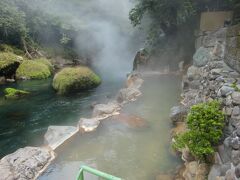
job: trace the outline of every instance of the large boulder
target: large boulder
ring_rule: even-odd
[[[30,94],[29,92],[21,90],[19,90],[12,88],[7,88],[4,90],[5,96],[5,98],[8,99],[18,99],[22,97],[24,97]]]
[[[3,52],[1,53],[0,54],[0,76],[11,77],[13,76],[11,75],[14,75],[22,60],[22,57],[21,57],[9,52]]]
[[[47,131],[45,135],[44,136],[44,140],[45,144],[52,148],[54,150],[60,146],[66,141],[76,134],[79,130],[78,128],[70,126],[49,126]]]
[[[211,57],[210,53],[208,49],[203,47],[200,47],[196,52],[193,57],[193,65],[197,67],[201,67],[204,66],[210,61]]]
[[[80,66],[78,67],[70,67],[62,69],[62,70],[55,75],[53,81],[52,85],[54,89],[59,93],[57,94],[65,94],[78,91],[94,88],[100,85],[101,81],[100,77],[87,67]]]
[[[50,163],[55,157],[54,153],[49,149],[48,148],[32,147],[27,147],[19,149],[17,151],[4,157],[0,160],[0,175],[1,173],[0,179],[3,180],[13,180],[18,179],[25,180],[36,179],[39,175],[39,174],[45,170]]]
[[[25,60],[19,67],[16,72],[16,78],[19,79],[27,80],[28,79],[45,79],[51,76],[51,72],[48,66],[45,64],[41,62],[33,60]]]

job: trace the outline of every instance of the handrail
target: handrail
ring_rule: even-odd
[[[102,178],[106,180],[122,180],[122,179],[111,175],[100,171],[90,167],[83,165],[80,170],[77,177],[77,180],[84,180],[84,171],[88,172],[89,173],[97,176]]]

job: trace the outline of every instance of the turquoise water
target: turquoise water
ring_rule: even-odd
[[[91,103],[95,101],[103,102],[108,101],[109,98],[117,94],[118,90],[123,86],[123,80],[125,77],[120,78],[106,79],[97,89],[82,92],[72,96],[60,96],[56,95],[51,86],[52,79],[32,81],[24,81],[12,84],[8,84],[7,86],[0,86],[0,157],[13,152],[19,148],[26,146],[37,146],[43,144],[43,136],[49,125],[75,125],[79,121],[80,117],[88,117],[91,113]],[[13,87],[32,92],[30,96],[23,99],[14,101],[12,100],[5,100],[3,97],[3,90],[7,87]]]
[[[50,166],[46,172],[39,178],[40,180],[59,179],[57,180],[75,179],[81,165],[87,165],[122,178],[129,180],[154,180],[156,176],[162,173],[171,173],[179,165],[180,161],[177,157],[170,153],[170,135],[171,123],[169,117],[170,108],[177,103],[180,92],[180,78],[171,76],[156,76],[146,78],[142,88],[143,96],[139,98],[136,102],[128,104],[123,108],[122,112],[127,114],[140,116],[144,119],[146,125],[140,128],[134,127],[124,122],[111,119],[103,121],[98,129],[94,133],[80,135],[80,134],[58,151],[58,155],[56,159]],[[90,176],[88,179],[97,179]]]

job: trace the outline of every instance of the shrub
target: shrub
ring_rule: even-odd
[[[19,67],[16,72],[16,75],[17,79],[45,79],[51,76],[51,71],[50,71],[48,66],[42,63],[34,61],[35,60],[25,60]]]
[[[220,108],[220,103],[217,101],[211,101],[213,102],[203,103],[192,106],[191,110],[187,117],[187,125],[189,130],[185,133],[176,137],[175,138],[175,143],[172,145],[177,149],[181,149],[187,147],[190,151],[197,159],[204,160],[210,155],[214,152],[213,146],[218,143],[223,134],[224,120],[224,115]]]
[[[100,77],[96,75],[93,71],[86,67],[75,67],[73,68],[65,68],[55,75],[54,79],[53,80],[53,88],[60,94],[65,94],[76,91],[90,89],[98,86],[101,82],[101,81]]]

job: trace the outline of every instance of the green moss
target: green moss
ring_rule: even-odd
[[[14,46],[9,45],[5,44],[0,44],[0,51],[7,52],[9,52],[13,53],[17,55],[24,56],[25,52],[24,54],[24,51]]]
[[[15,72],[22,60],[22,57],[20,57],[10,52],[1,52],[0,55],[0,75],[3,76],[9,76],[15,73]]]
[[[54,69],[54,68],[50,61],[48,59],[44,58],[38,58],[40,59],[36,59],[33,61],[44,64],[47,66],[48,66],[49,69],[52,73]]]
[[[71,92],[75,92],[80,90],[84,90],[94,88],[100,85],[101,81],[100,77],[93,72],[93,71],[86,67],[76,67],[74,68],[65,68],[55,75],[55,76],[53,80],[53,88],[60,94],[66,94]]]
[[[48,66],[42,63],[34,61],[35,60],[25,60],[19,67],[16,72],[16,78],[19,79],[44,79],[49,77],[50,75],[51,77],[51,71],[50,71]]]
[[[19,90],[12,88],[7,88],[4,90],[5,96],[5,98],[8,99],[17,99],[25,96],[30,94],[29,92],[21,90]]]

